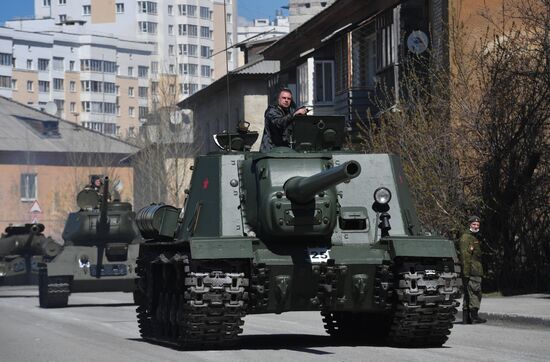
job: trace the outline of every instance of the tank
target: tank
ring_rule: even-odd
[[[100,292],[111,291],[134,292],[136,275],[136,261],[139,249],[139,243],[143,241],[140,235],[135,222],[135,214],[130,203],[122,202],[117,198],[109,202],[109,192],[100,193],[92,188],[86,188],[77,194],[77,204],[80,209],[69,214],[62,234],[65,244],[62,252],[54,258],[51,262],[39,264],[39,300],[41,308],[66,307],[71,293],[86,292]],[[109,190],[109,179],[105,176],[103,190]]]
[[[60,253],[62,247],[50,237],[46,237],[43,233],[45,229],[44,225],[39,223],[29,223],[20,225],[11,225],[6,227],[5,231],[0,238],[0,285],[14,285],[37,284],[38,278],[38,263],[47,263]]]
[[[250,152],[250,146],[258,136],[248,133],[221,134],[214,137],[221,150],[197,157],[184,208],[151,206],[138,212],[138,224],[146,242],[140,245],[137,271],[139,303],[137,317],[141,337],[148,341],[176,346],[184,349],[229,347],[234,344],[243,330],[243,317],[250,314],[274,313],[278,314],[290,311],[318,311],[328,334],[347,343],[381,343],[404,347],[424,347],[441,346],[447,341],[457,310],[460,284],[458,259],[452,241],[440,237],[423,235],[399,158],[395,155],[356,153],[343,149],[344,118],[336,116],[307,116],[295,121],[293,148],[275,148],[269,153]]]

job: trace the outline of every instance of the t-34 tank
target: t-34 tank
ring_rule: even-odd
[[[48,262],[61,252],[62,247],[50,237],[46,237],[43,233],[45,229],[44,224],[34,223],[33,224],[13,225],[8,226],[0,238],[0,285],[36,284],[38,279],[38,263],[43,262]]]
[[[39,296],[40,306],[45,308],[56,307],[65,307],[68,302],[69,294],[77,292],[97,292],[112,291],[133,292],[135,288],[135,265],[140,243],[142,241],[135,223],[135,214],[130,203],[120,201],[116,199],[111,203],[108,199],[108,192],[101,194],[94,190],[88,188],[81,191],[77,197],[77,203],[81,210],[69,214],[62,236],[65,242],[63,251],[49,263],[39,265]],[[108,190],[109,179],[105,176],[103,189]]]
[[[377,339],[391,345],[417,347],[440,346],[445,343],[452,327],[459,296],[458,260],[452,241],[423,235],[399,159],[394,155],[356,153],[343,150],[344,117],[302,117],[295,122],[293,148],[275,148],[269,153],[247,152],[256,137],[241,133],[219,135],[215,138],[224,150],[197,157],[184,212],[169,206],[152,206],[138,211],[138,225],[147,241],[140,245],[138,263],[138,292],[142,296],[137,315],[141,336],[149,341],[172,344],[180,348],[218,348],[233,344],[242,331],[243,317],[248,314],[294,311],[320,311],[327,333],[336,338],[367,343]]]

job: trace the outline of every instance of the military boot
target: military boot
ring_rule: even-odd
[[[471,323],[476,324],[486,323],[487,321],[487,320],[480,317],[479,317],[477,308],[473,308],[475,309],[471,309]]]
[[[472,320],[470,310],[468,309],[463,309],[462,316],[463,314],[463,324],[472,324]]]

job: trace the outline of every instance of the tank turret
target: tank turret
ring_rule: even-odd
[[[37,264],[41,262],[45,262],[49,261],[61,252],[62,246],[51,238],[42,234],[45,229],[44,224],[32,223],[20,225],[11,225],[6,228],[0,239],[0,278],[7,284],[36,284],[38,272]]]

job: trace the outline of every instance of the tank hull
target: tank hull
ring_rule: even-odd
[[[219,348],[233,345],[242,331],[243,317],[248,314],[281,313],[292,311],[319,311],[327,333],[333,337],[364,343],[383,343],[404,347],[430,347],[443,345],[450,334],[458,304],[460,282],[458,260],[452,241],[440,238],[421,236],[419,224],[399,161],[395,156],[343,153],[323,154],[276,151],[270,154],[211,154],[197,158],[183,217],[175,222],[159,223],[158,230],[175,230],[173,239],[152,237],[140,246],[138,261],[137,316],[141,335],[145,340],[187,348]],[[362,172],[348,182],[325,184],[302,198],[295,194],[289,198],[285,188],[301,191],[301,186],[288,185],[289,180],[325,179],[326,171],[351,161]],[[373,202],[373,195],[382,186],[393,195],[384,206]]]
[[[91,246],[66,246],[61,253],[54,260],[47,264],[43,263],[39,265],[40,271],[39,290],[42,307],[66,307],[70,293],[93,292],[110,292],[114,291],[131,292],[135,291],[135,280],[137,276],[135,270],[135,263],[139,250],[139,244],[128,244],[124,246],[126,253],[122,258],[118,253],[115,262],[108,255],[109,243],[103,251],[101,260],[102,272],[99,278],[97,277],[98,271],[98,248]],[[48,297],[54,294],[53,301],[48,301]]]

